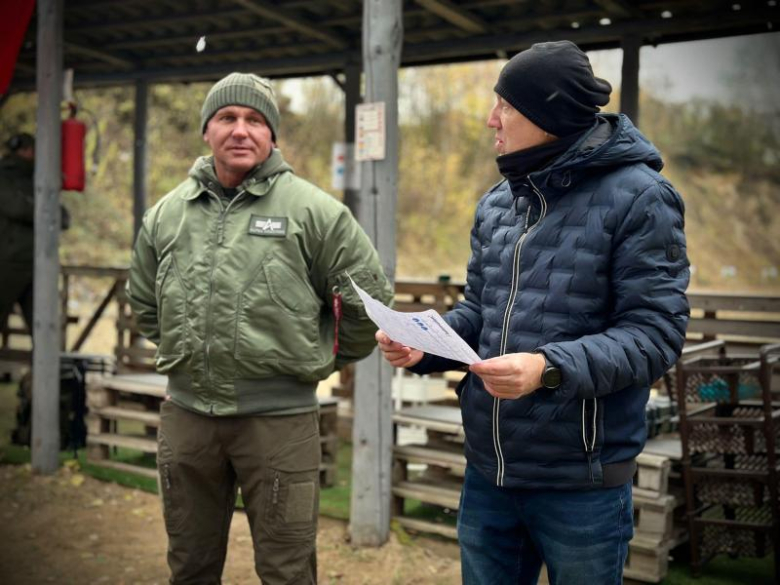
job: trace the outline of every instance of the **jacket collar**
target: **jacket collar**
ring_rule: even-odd
[[[285,172],[293,172],[292,167],[286,162],[279,149],[273,149],[270,157],[249,172],[242,183],[237,187],[239,192],[244,191],[258,197],[268,193],[280,175]],[[200,188],[182,195],[182,199],[187,200],[195,199],[208,190],[218,195],[222,188],[216,174],[213,156],[203,156],[196,160],[189,172],[189,176],[197,182]]]

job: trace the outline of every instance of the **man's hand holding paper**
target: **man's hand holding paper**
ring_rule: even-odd
[[[437,312],[432,309],[424,312],[406,313],[394,311],[374,299],[352,281],[353,286],[363,302],[368,315],[381,331],[377,335],[377,339],[383,352],[389,351],[392,356],[391,364],[397,367],[410,367],[420,361],[423,353],[429,353],[461,362],[470,365],[481,361],[476,353],[442,318]]]

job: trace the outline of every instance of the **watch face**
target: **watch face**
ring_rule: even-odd
[[[544,372],[542,378],[542,382],[545,387],[550,388],[556,388],[560,385],[561,381],[561,372],[559,368],[553,367],[548,367]]]

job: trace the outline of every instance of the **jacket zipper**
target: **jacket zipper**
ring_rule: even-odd
[[[216,249],[212,256],[209,277],[209,293],[207,307],[206,329],[205,364],[206,376],[210,386],[212,381],[211,375],[210,358],[211,337],[212,329],[212,301],[214,290],[213,274],[216,267]],[[207,192],[215,197],[220,207],[217,230],[217,246],[221,245],[224,237],[224,220],[231,206],[245,191],[239,192],[224,208],[220,197],[211,191]],[[208,407],[213,415],[213,403]]]
[[[591,428],[590,438],[586,431],[587,426],[586,419],[586,407],[587,399],[582,399],[582,437],[588,463],[589,479],[592,484],[594,481],[592,463],[592,457],[595,446],[597,435],[597,425],[598,403],[597,398],[592,399],[593,406],[592,419],[590,422]]]
[[[512,308],[518,294],[520,267],[520,255],[523,244],[527,236],[542,220],[546,214],[547,204],[544,197],[529,177],[529,182],[535,194],[539,197],[541,205],[541,211],[539,219],[529,229],[531,206],[530,201],[526,215],[524,230],[515,247],[513,258],[513,267],[510,298],[509,296],[504,317],[499,355],[505,355]],[[497,467],[496,486],[503,487],[505,466],[500,441],[499,416],[501,399],[494,398],[493,407],[493,439],[498,463]]]

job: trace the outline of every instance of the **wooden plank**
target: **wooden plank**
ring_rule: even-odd
[[[32,357],[32,350],[25,350],[4,348],[0,350],[0,361],[17,362],[29,362]]]
[[[91,410],[91,413],[100,417],[113,420],[129,420],[141,422],[147,426],[160,427],[160,417],[159,413],[150,411],[144,411],[113,406],[100,408]]]
[[[299,14],[290,11],[278,5],[260,0],[232,0],[265,19],[278,21],[285,25],[306,35],[323,41],[337,50],[346,50],[349,43],[339,35],[324,28],[321,22],[311,22]]]
[[[485,34],[489,32],[489,27],[485,21],[467,10],[448,0],[414,0],[418,5],[422,6],[432,13],[463,30],[474,33]]]
[[[395,284],[395,291],[399,294],[407,294],[416,297],[427,295],[432,295],[438,298],[451,294],[458,296],[462,295],[466,285],[462,283],[443,283],[432,281],[404,280],[397,280]]]
[[[125,463],[104,459],[102,460],[88,460],[89,464],[109,469],[120,471],[154,479],[157,479],[158,473],[156,469]]]
[[[119,278],[126,280],[129,273],[129,269],[125,267],[102,267],[83,265],[64,265],[60,268],[62,273],[74,276],[99,277],[110,277],[115,279]]]
[[[34,472],[51,475],[58,469],[60,442],[59,430],[60,374],[59,356],[61,339],[59,307],[59,242],[61,222],[60,193],[62,184],[61,163],[61,113],[63,46],[63,0],[39,0],[36,4],[37,20],[36,46],[37,130],[34,177],[34,253],[33,300],[35,311],[33,334],[35,349],[33,356],[32,429],[31,462]]]
[[[723,340],[714,340],[708,342],[689,344],[682,348],[681,358],[691,357],[695,355],[705,354],[706,355],[710,354],[715,355],[719,350],[724,349],[726,345]]]
[[[406,516],[395,516],[394,518],[400,525],[406,529],[422,532],[435,534],[455,540],[457,540],[457,531],[456,527],[444,524],[427,521]]]
[[[727,335],[750,337],[755,337],[767,339],[780,339],[780,322],[775,322],[751,320],[719,319],[715,318],[690,318],[688,325],[688,333],[700,333],[704,335]]]
[[[121,447],[149,453],[157,453],[157,441],[153,439],[143,438],[135,436],[121,435],[102,433],[101,434],[91,435],[87,435],[87,443],[95,445],[104,445],[116,447]]]
[[[95,326],[110,302],[114,296],[115,285],[113,283],[108,292],[93,314],[71,349],[72,352],[77,352],[82,346]]]
[[[687,297],[692,309],[699,309],[707,311],[717,311],[721,310],[728,311],[764,312],[780,314],[780,295],[767,295],[740,293],[706,293],[688,292]]]
[[[432,485],[424,483],[407,481],[402,481],[393,486],[392,491],[393,495],[406,499],[415,499],[423,502],[437,505],[454,510],[458,509],[460,497],[460,489],[454,489],[451,487],[445,487],[441,485]]]
[[[665,457],[673,461],[682,461],[682,444],[678,433],[661,434],[648,440],[645,445],[643,453],[657,455]]]
[[[415,445],[406,445],[394,447],[394,454],[396,458],[411,463],[419,463],[447,468],[453,473],[461,477],[465,474],[466,460],[462,453],[451,452]]]
[[[120,375],[102,378],[100,383],[104,388],[108,389],[136,394],[140,394],[153,396],[161,398],[165,397],[167,382],[167,377],[156,374],[132,374],[128,375]]]

